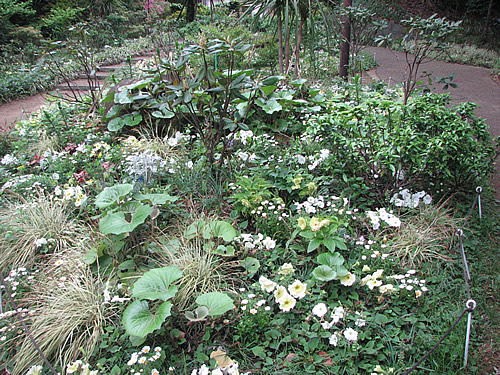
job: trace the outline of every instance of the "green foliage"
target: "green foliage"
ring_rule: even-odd
[[[42,20],[42,25],[41,30],[43,34],[54,39],[62,40],[66,39],[68,32],[69,27],[82,17],[82,14],[85,8],[60,8],[56,7],[51,9],[50,13]]]
[[[133,297],[139,298],[128,305],[123,314],[122,322],[127,333],[131,336],[143,338],[149,334],[161,328],[167,317],[171,315],[172,302],[168,301],[177,294],[178,288],[173,283],[182,277],[182,271],[174,266],[169,266],[161,268],[154,269],[145,273],[142,277],[135,282],[133,288]],[[148,302],[143,299],[153,300],[154,301],[159,300],[164,301],[151,312]]]

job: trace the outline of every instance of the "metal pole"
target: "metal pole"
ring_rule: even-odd
[[[464,354],[464,369],[466,369],[468,362],[468,352],[470,340],[471,322],[472,324],[471,318],[472,320],[472,311],[476,309],[477,303],[473,300],[471,299],[466,302],[466,306],[469,311],[468,315],[467,326],[465,345]]]
[[[478,193],[478,204],[479,214],[479,218],[482,219],[482,213],[481,200],[482,186],[481,188],[480,186],[476,188],[476,192]]]

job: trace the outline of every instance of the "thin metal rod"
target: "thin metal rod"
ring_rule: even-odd
[[[464,369],[466,369],[467,368],[468,358],[469,343],[470,339],[471,324],[472,312],[469,312],[468,314],[467,325],[466,337],[465,341],[464,360]]]

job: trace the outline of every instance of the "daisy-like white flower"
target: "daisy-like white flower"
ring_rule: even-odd
[[[294,308],[296,304],[296,299],[291,296],[288,294],[286,294],[279,302],[279,307],[283,312],[287,312]]]
[[[351,273],[348,273],[347,275],[340,278],[340,281],[342,285],[347,286],[352,286],[354,283],[356,279],[355,275]]]
[[[151,371],[151,375],[159,375],[159,371],[156,369],[152,369]]]
[[[159,352],[161,352],[162,348],[160,347],[156,347],[155,346],[154,351],[158,353]]]
[[[137,362],[140,364],[143,364],[147,362],[147,358],[144,356],[143,356],[139,358]]]
[[[295,280],[292,284],[288,286],[288,290],[291,295],[296,298],[301,299],[305,297],[307,289],[307,284],[303,283],[299,280]]]
[[[253,308],[248,311],[253,315],[257,314],[258,310],[257,312],[257,309]]]
[[[320,318],[322,318],[327,312],[327,306],[323,303],[319,303],[313,307],[312,312],[315,315]]]
[[[344,332],[344,337],[349,341],[350,341],[354,342],[358,340],[358,332],[351,328],[347,328]]]
[[[260,276],[259,281],[259,283],[261,287],[261,289],[269,293],[270,293],[274,290],[277,285],[278,284],[270,280],[263,276]]]

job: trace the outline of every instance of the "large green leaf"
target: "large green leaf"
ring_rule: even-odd
[[[268,101],[262,108],[267,114],[271,114],[278,111],[282,110],[282,106],[274,99],[272,99]]]
[[[203,236],[206,240],[214,237],[218,237],[223,239],[224,241],[229,242],[233,240],[236,236],[236,231],[230,223],[220,220],[214,221],[208,223],[203,230]]]
[[[332,280],[336,278],[336,273],[333,269],[326,265],[322,265],[317,267],[313,270],[313,275],[317,280],[324,281],[328,281]]]
[[[211,292],[203,294],[196,299],[196,303],[201,306],[205,306],[208,308],[210,316],[216,316],[221,315],[230,310],[234,308],[233,300],[228,296],[224,293],[218,292]]]
[[[106,215],[99,220],[99,230],[104,234],[119,234],[131,232],[138,226],[143,223],[149,215],[153,212],[153,207],[146,205],[139,205],[134,211],[130,212],[119,211]]]
[[[151,202],[153,204],[158,205],[162,205],[166,203],[167,202],[175,202],[179,198],[165,193],[158,193],[154,194],[152,193],[150,194],[137,194],[133,197],[136,199],[142,201],[146,200]]]
[[[168,267],[159,268],[148,271],[139,279],[134,283],[133,290],[133,297],[144,299],[155,300],[160,299],[166,301],[171,298],[174,297],[177,292],[177,287],[171,284],[182,277],[182,271],[174,266],[166,266]]]
[[[149,306],[147,301],[138,300],[131,303],[125,310],[123,314],[122,323],[127,333],[132,336],[143,337],[152,332],[160,328],[164,322],[171,314],[172,303],[168,301],[161,304],[155,313],[153,313],[149,310]]]
[[[125,89],[120,92],[116,94],[115,93],[114,100],[117,105],[118,104],[128,104],[133,102],[128,90]]]
[[[101,193],[97,195],[95,203],[98,208],[106,208],[114,203],[118,203],[120,199],[126,195],[132,190],[133,186],[132,184],[118,184],[111,187],[108,187],[101,192]]]
[[[326,265],[332,268],[334,268],[343,264],[344,264],[344,259],[339,253],[335,252],[336,253],[323,253],[317,256],[317,262],[321,265]]]

